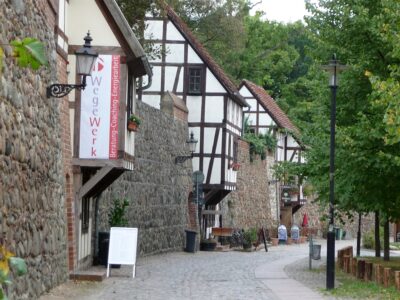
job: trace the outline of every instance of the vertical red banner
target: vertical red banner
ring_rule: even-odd
[[[109,159],[118,159],[118,129],[119,111],[120,89],[120,56],[114,55],[112,56],[111,79],[111,92],[110,115],[110,123],[109,154]]]

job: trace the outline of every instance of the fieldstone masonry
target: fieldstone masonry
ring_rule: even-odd
[[[107,213],[113,198],[129,198],[130,204],[128,212],[129,220],[129,226],[139,228],[139,237],[138,254],[142,256],[169,251],[180,250],[184,247],[184,231],[188,224],[188,197],[192,186],[191,179],[192,170],[191,159],[182,164],[175,164],[175,157],[179,155],[186,155],[190,153],[186,140],[188,136],[187,123],[175,119],[171,116],[138,101],[136,111],[142,120],[139,130],[136,134],[135,147],[135,170],[131,172],[126,172],[103,193],[100,205],[99,219],[100,223],[100,231],[108,231]]]
[[[270,194],[274,192],[269,190],[268,179],[267,175],[269,171],[268,164],[269,160],[262,160],[257,156],[251,163],[249,152],[249,144],[243,140],[239,140],[238,151],[238,162],[240,166],[237,177],[237,190],[229,193],[221,203],[221,207],[223,215],[223,227],[246,228],[250,228],[271,227],[273,223],[273,219],[271,213],[271,207]]]
[[[60,101],[46,98],[45,88],[56,74],[56,50],[47,50],[50,67],[37,70],[19,67],[12,57],[12,48],[6,45],[12,40],[33,37],[44,42],[48,49],[55,49],[54,36],[55,15],[46,0],[32,0],[22,1],[2,0],[0,6],[0,14],[3,18],[0,24],[0,43],[6,55],[0,78],[0,229],[4,245],[18,256],[24,258],[28,266],[28,274],[13,279],[13,284],[8,287],[7,293],[10,299],[36,299],[45,291],[59,284],[67,279],[66,226],[60,118]]]

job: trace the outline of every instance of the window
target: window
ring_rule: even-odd
[[[201,89],[202,73],[202,69],[199,67],[193,67],[189,68],[189,85],[188,92],[191,94],[201,94]]]
[[[83,234],[88,233],[89,229],[89,225],[90,209],[90,198],[83,198],[82,201],[82,209],[81,216],[82,228],[82,232]]]

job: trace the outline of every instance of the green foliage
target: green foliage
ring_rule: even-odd
[[[129,120],[137,124],[138,125],[142,124],[141,123],[141,119],[137,116],[135,114],[131,114],[133,115],[130,115]]]
[[[363,234],[362,239],[362,243],[364,248],[369,249],[375,249],[375,236],[374,231],[368,231],[367,233]],[[382,244],[383,246],[383,229],[381,226],[379,232],[381,246]]]
[[[12,283],[12,282],[9,276],[10,268],[16,271],[16,276],[21,276],[27,273],[27,267],[25,262],[22,258],[16,257],[10,252],[6,249],[4,245],[0,245],[0,300],[7,300],[7,297],[4,292],[3,287],[5,284],[8,285]]]
[[[338,270],[337,275],[337,279],[340,284],[334,289],[328,291],[324,290],[326,294],[331,295],[338,299],[398,299],[398,291],[392,286],[386,288],[371,281],[366,282],[358,279],[353,276]]]
[[[265,159],[266,150],[270,150],[271,151],[275,150],[277,143],[276,138],[271,135],[267,134],[264,135],[262,134],[246,133],[244,136],[244,140],[248,142],[250,145],[250,156],[251,160],[253,160],[255,155],[260,155],[261,159]]]
[[[125,215],[127,207],[129,206],[129,201],[126,199],[114,199],[112,205],[112,207],[108,214],[109,222],[109,226],[112,227],[123,227],[128,225],[128,221]]]
[[[21,276],[27,273],[27,266],[24,259],[17,257],[12,257],[9,259],[10,265],[16,272],[17,276]]]
[[[255,228],[252,228],[245,230],[243,234],[243,243],[251,246],[252,244],[253,243],[257,241],[257,230]]]
[[[304,167],[303,164],[287,161],[280,161],[282,162],[277,162],[273,167],[273,177],[286,184],[291,185],[295,185],[302,184],[302,183],[304,176],[303,171]]]
[[[13,56],[15,57],[18,63],[22,67],[30,67],[34,70],[37,70],[40,66],[44,65],[48,65],[48,63],[45,55],[44,46],[41,42],[36,39],[28,37],[23,39],[22,41],[18,40],[11,41],[11,45],[13,46],[14,50]]]

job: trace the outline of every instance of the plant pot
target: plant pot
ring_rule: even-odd
[[[132,121],[128,121],[127,126],[128,131],[132,131],[136,132],[138,128],[138,127],[137,123],[136,123]]]
[[[214,251],[216,247],[216,243],[206,242],[201,242],[200,245],[200,250],[203,251]]]
[[[243,242],[243,244],[242,245],[244,250],[247,250],[251,249],[252,244],[248,242]]]
[[[271,238],[272,244],[272,246],[277,246],[279,241],[279,239],[277,238]]]

